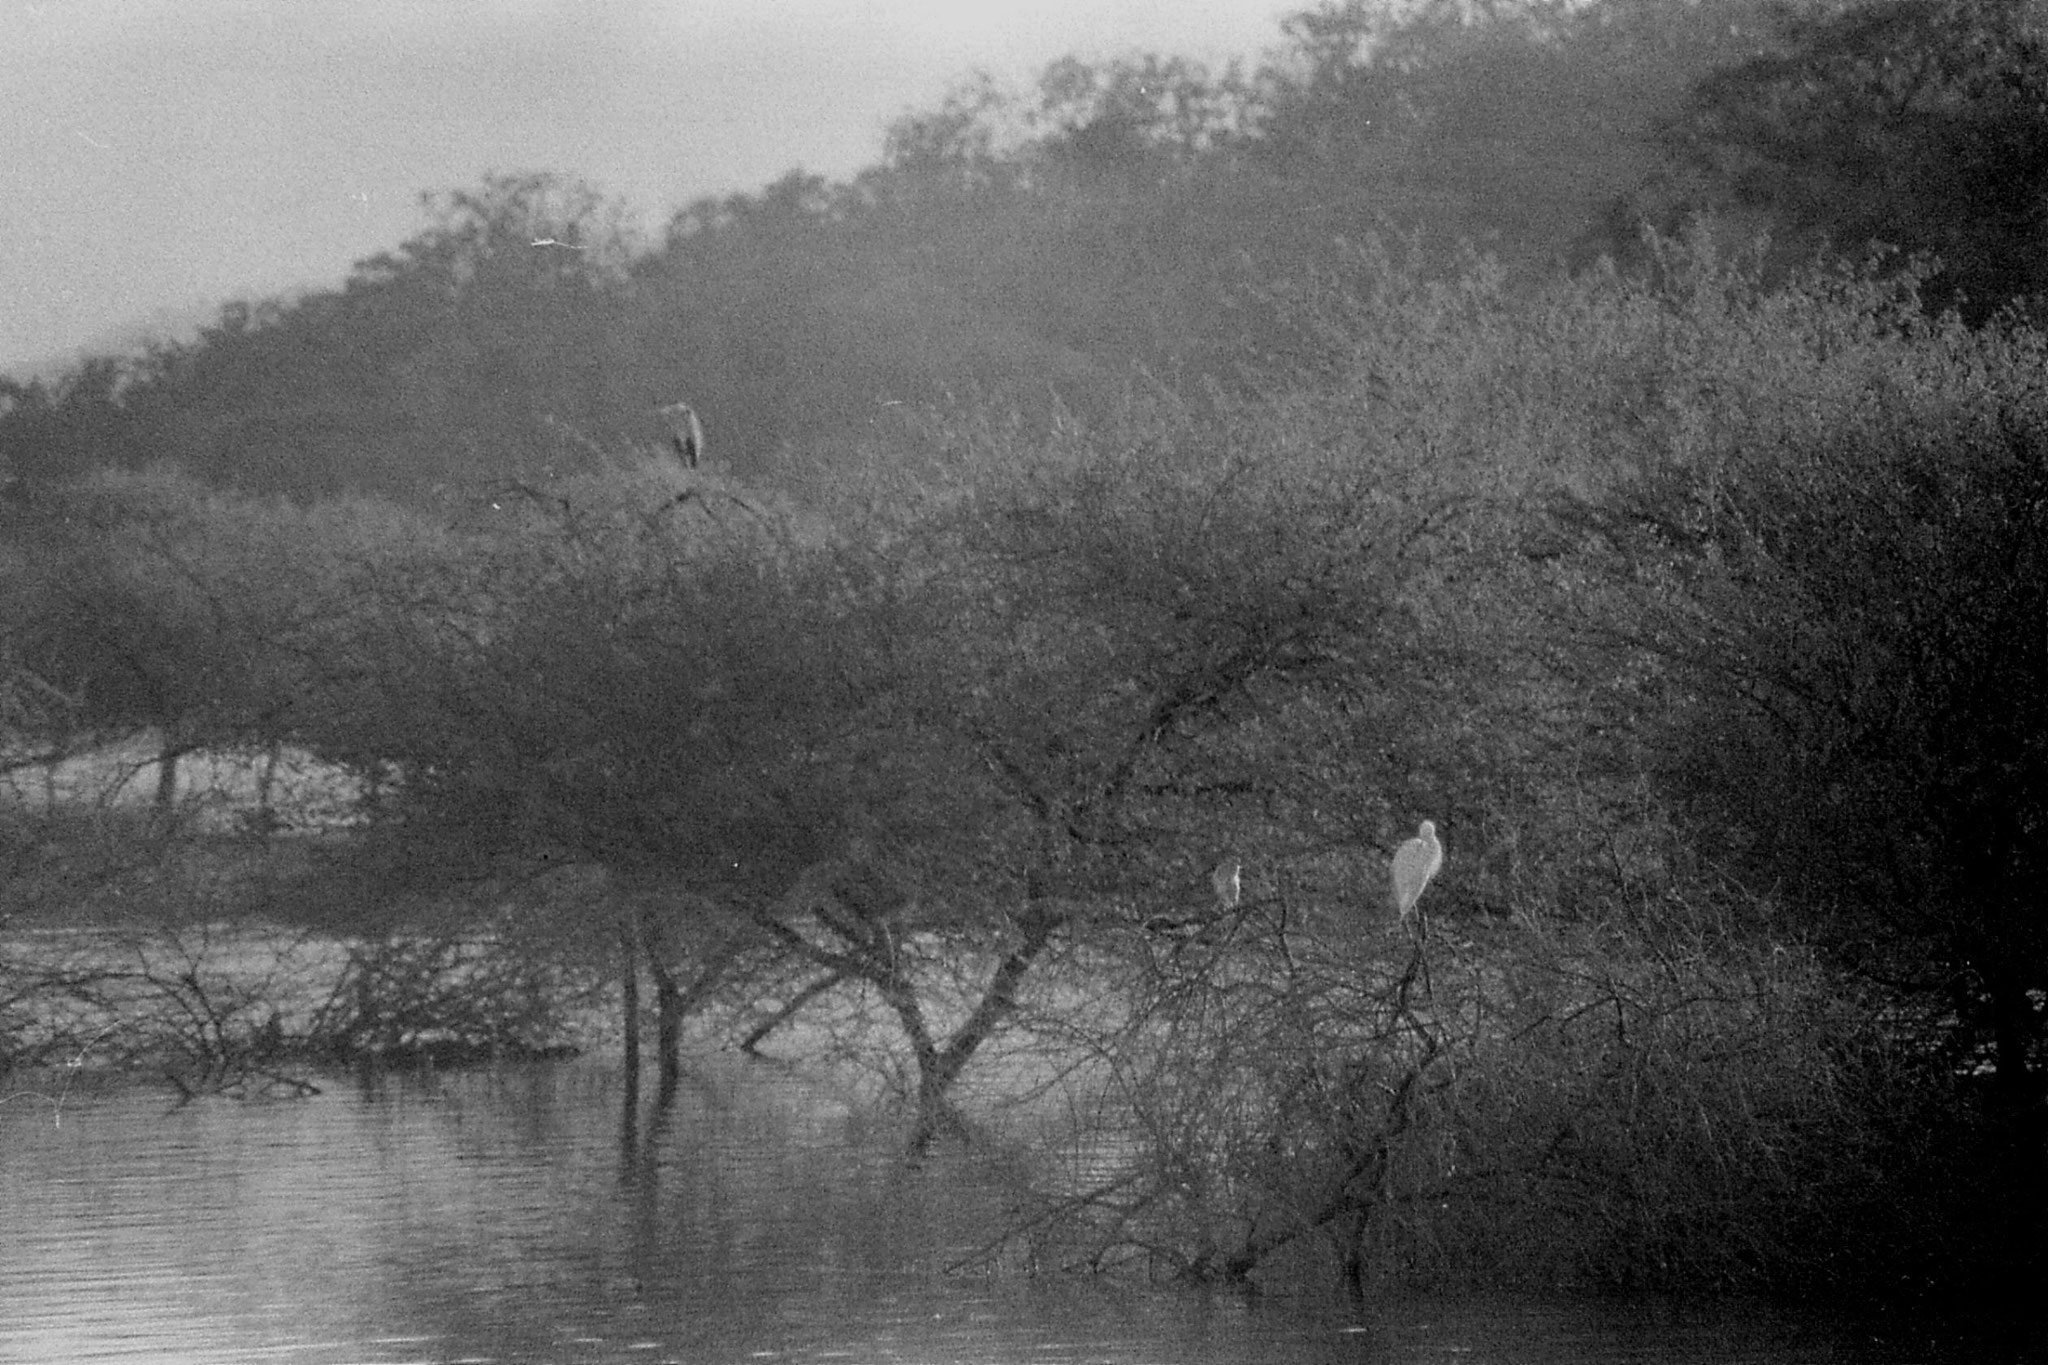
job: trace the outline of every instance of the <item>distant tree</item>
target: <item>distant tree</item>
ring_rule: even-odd
[[[13,575],[6,644],[20,665],[70,700],[63,715],[74,730],[53,739],[71,741],[80,733],[154,732],[160,766],[159,804],[168,811],[177,797],[177,762],[199,748],[264,748],[287,742],[306,724],[316,659],[347,668],[335,655],[352,609],[346,584],[352,561],[377,555],[386,535],[418,535],[420,527],[345,503],[314,511],[236,497],[162,470],[140,475],[106,471],[47,498],[41,510],[53,523],[38,530],[35,559]]]
[[[1675,167],[1640,194],[1633,216],[1668,229],[1685,212],[1729,210],[1756,215],[1796,245],[1856,252],[1878,243],[1941,260],[1924,293],[1930,307],[1958,306],[1975,321],[2048,285],[2048,37],[2038,7],[2023,0],[1871,0],[1867,3],[1789,8],[1774,26],[1769,50],[1706,76],[1662,133]]]
[[[422,197],[431,225],[395,249],[358,262],[341,289],[255,303],[231,303],[190,343],[161,349],[128,401],[165,435],[154,454],[216,484],[303,495],[371,491],[419,496],[440,484],[479,485],[496,476],[587,463],[593,450],[625,441],[638,403],[615,389],[613,362],[625,347],[622,316],[626,265],[634,246],[620,207],[579,182],[544,174],[491,176],[475,188]]]
[[[23,382],[0,376],[0,478],[28,487],[44,487],[72,481],[93,470],[108,467],[137,468],[160,455],[147,422],[129,405],[129,390],[148,370],[148,361],[137,357],[96,356],[85,359],[53,380],[34,379]]]
[[[1122,183],[1137,186],[1193,164],[1204,155],[1231,147],[1246,135],[1253,112],[1250,88],[1235,66],[1217,75],[1190,59],[1151,54],[1095,65],[1070,57],[1053,62],[1038,78],[1039,103],[1026,117],[1036,141],[1032,161],[1049,170],[1074,176],[1084,184]]]
[[[1250,153],[1289,182],[1324,234],[1355,233],[1361,220],[1420,232],[1441,251],[1476,242],[1526,276],[1547,273],[1569,253],[1609,200],[1657,167],[1656,119],[1678,107],[1688,87],[1719,62],[1750,50],[1741,27],[1761,6],[1734,0],[1606,0],[1590,5],[1433,3],[1396,9],[1360,0],[1331,1],[1287,18],[1288,46],[1261,72],[1261,111]]]
[[[857,296],[881,316],[869,319],[903,359],[887,374],[892,395],[923,400],[974,389],[1045,417],[1047,393],[1094,417],[1112,407],[1122,371],[1135,362],[1159,369],[1219,370],[1247,344],[1230,313],[1229,297],[1253,284],[1252,255],[1263,260],[1262,237],[1293,218],[1241,170],[1234,147],[1248,132],[1251,92],[1235,68],[1216,73],[1192,61],[1152,54],[1098,64],[1066,59],[1049,65],[1030,92],[1004,91],[982,77],[961,87],[937,112],[906,117],[892,129],[883,164],[863,173],[856,185],[866,209],[853,217],[864,262],[886,261],[880,282]],[[938,319],[937,345],[908,323],[912,309]]]
[[[1021,166],[1015,152],[1025,136],[1017,99],[985,72],[979,72],[950,89],[936,108],[906,113],[888,125],[881,163],[860,176],[862,189],[905,206],[936,198],[947,201],[980,194],[999,196],[1016,190]]]
[[[354,489],[394,490],[403,486],[409,461],[402,452],[408,432],[387,365],[399,351],[394,338],[369,339],[351,325],[331,294],[313,294],[294,300],[233,301],[190,342],[161,349],[153,356],[147,378],[131,394],[131,403],[162,435],[155,456],[215,485],[260,493],[335,494]]]
[[[621,205],[579,181],[548,174],[490,176],[477,188],[424,197],[433,225],[394,251],[359,262],[330,311],[333,326],[359,346],[386,350],[377,361],[410,428],[408,445],[422,466],[413,477],[486,479],[495,474],[570,470],[582,466],[594,448],[617,448],[650,419],[654,399],[626,391],[613,377],[622,350],[627,273],[637,246]]]
[[[1347,269],[1344,243],[1388,224],[1416,232],[1448,260],[1461,239],[1483,240],[1518,268],[1547,268],[1602,201],[1646,172],[1646,129],[1727,35],[1708,11],[1676,0],[1609,0],[1593,7],[1433,5],[1399,15],[1359,3],[1327,4],[1289,20],[1287,47],[1255,75],[1161,54],[1050,64],[1030,91],[1011,94],[982,77],[892,127],[881,162],[842,185],[798,171],[758,190],[690,204],[653,245],[639,242],[620,205],[564,175],[506,174],[426,199],[428,226],[397,247],[359,262],[342,289],[226,307],[197,340],[152,355],[118,405],[137,439],[109,446],[79,411],[48,461],[168,459],[208,481],[306,496],[360,489],[416,497],[504,478],[564,475],[662,438],[655,408],[685,396],[701,413],[716,457],[747,477],[890,431],[901,407],[980,396],[1028,413],[1045,430],[1059,405],[1093,418],[1109,413],[1130,367],[1234,380],[1246,358],[1282,352],[1291,337],[1264,301],[1273,287]],[[40,422],[24,399],[18,429]]]

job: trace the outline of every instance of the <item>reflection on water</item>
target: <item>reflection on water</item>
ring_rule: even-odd
[[[962,1161],[904,1170],[886,1133],[869,1133],[858,1108],[816,1086],[762,1068],[716,1063],[696,1072],[672,1108],[632,1145],[621,1145],[618,1074],[584,1063],[397,1079],[286,1103],[201,1102],[174,1109],[156,1092],[9,1092],[0,1107],[0,1361],[568,1362],[1471,1362],[1840,1362],[1903,1359],[1851,1334],[1752,1309],[1481,1300],[1393,1305],[1358,1314],[1126,1286],[951,1276],[943,1269],[1000,1224],[1002,1190]]]

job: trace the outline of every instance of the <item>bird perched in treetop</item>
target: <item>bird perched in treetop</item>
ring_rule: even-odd
[[[1392,891],[1398,919],[1405,920],[1412,911],[1427,885],[1442,866],[1444,854],[1432,820],[1422,820],[1417,837],[1409,839],[1399,846],[1392,860]]]
[[[684,466],[693,469],[698,467],[704,448],[704,435],[701,422],[691,406],[679,401],[663,405],[658,410],[671,427],[673,445]]]

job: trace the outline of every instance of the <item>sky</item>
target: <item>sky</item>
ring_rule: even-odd
[[[1280,18],[1312,3],[1286,0],[0,0],[0,171],[16,221],[0,259],[0,369],[18,371],[208,320],[221,302],[338,285],[353,262],[396,245],[426,225],[419,194],[476,185],[487,172],[551,171],[585,178],[644,212],[651,227],[694,198],[756,189],[797,168],[839,179],[878,159],[889,120],[936,103],[977,68],[1019,88],[1050,60],[1071,53],[1095,60],[1149,50],[1220,61],[1256,57],[1281,41]]]

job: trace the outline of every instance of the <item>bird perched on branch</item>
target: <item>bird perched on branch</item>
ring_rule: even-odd
[[[1433,821],[1424,819],[1420,824],[1418,836],[1401,843],[1393,858],[1391,868],[1393,897],[1398,919],[1405,921],[1413,911],[1424,890],[1443,864],[1443,850]]]
[[[1230,931],[1230,918],[1241,904],[1240,863],[1227,858],[1213,868],[1210,879],[1217,903],[1213,909],[1185,915],[1161,913],[1148,916],[1141,925],[1148,933],[1209,944],[1222,941]]]
[[[684,467],[694,469],[698,467],[704,448],[704,435],[701,422],[691,406],[679,401],[663,405],[658,410],[670,425],[673,445]]]
[[[1237,909],[1241,896],[1240,864],[1235,860],[1225,860],[1217,865],[1212,874],[1212,884],[1218,900],[1218,907],[1222,912]]]

